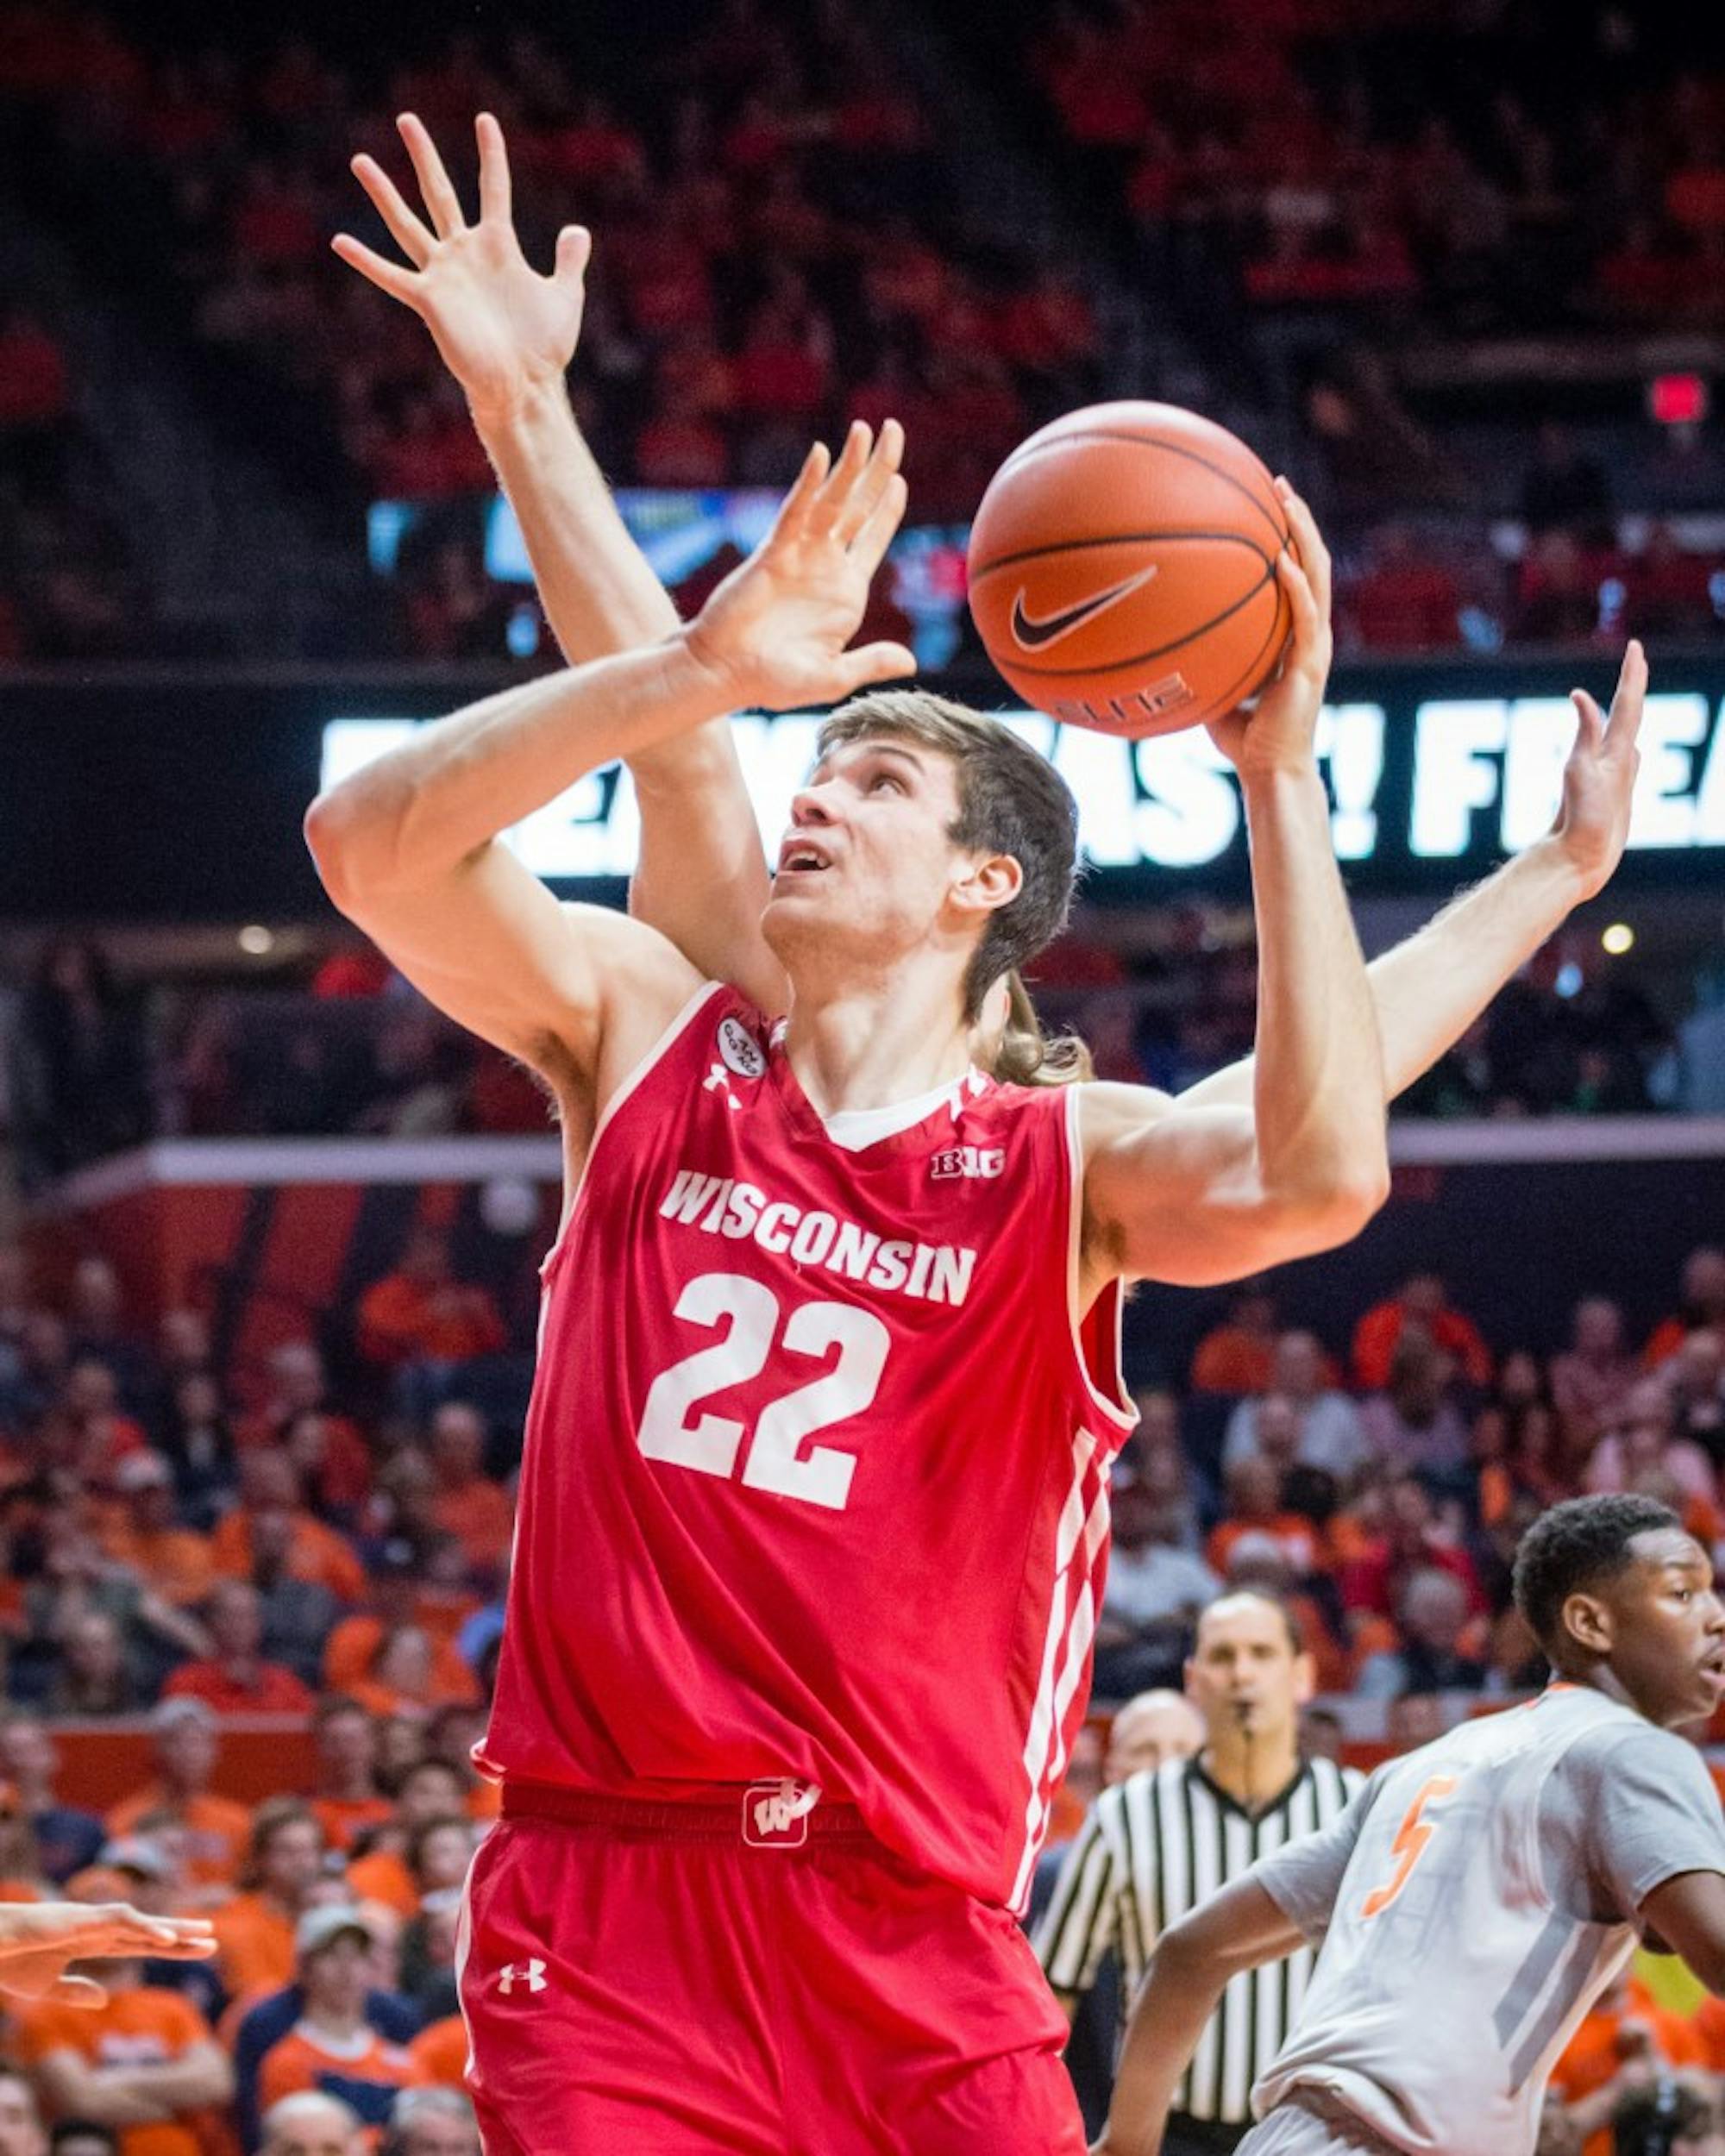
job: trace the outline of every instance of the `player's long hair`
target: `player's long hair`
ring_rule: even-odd
[[[1021,1084],[1063,1084],[1093,1075],[1088,1051],[1073,1037],[1044,1037],[1018,970],[1057,937],[1065,925],[1077,874],[1077,809],[1071,793],[1050,763],[998,719],[920,689],[886,689],[856,697],[830,716],[820,729],[817,753],[881,735],[913,742],[950,758],[956,768],[960,811],[947,836],[960,848],[1010,855],[1020,866],[1022,886],[1013,899],[991,914],[963,980],[964,1014],[973,1026],[980,1025],[991,990],[1006,981],[1008,999],[1005,1021],[987,1028],[985,1059],[995,1077]]]

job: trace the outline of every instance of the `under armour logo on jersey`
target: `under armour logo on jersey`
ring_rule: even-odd
[[[513,1964],[506,1965],[499,1972],[499,1987],[505,1997],[512,1996],[516,1984],[520,1981],[530,1992],[536,1993],[547,1988],[546,1963],[536,1957],[519,1967]]]
[[[731,1109],[740,1112],[742,1105],[731,1092],[730,1075],[723,1063],[716,1062],[712,1065],[708,1075],[703,1081],[703,1091],[722,1091]]]
[[[937,1180],[961,1178],[994,1180],[1003,1175],[1006,1156],[1005,1149],[984,1149],[967,1145],[944,1150],[931,1156],[929,1169],[931,1179]]]

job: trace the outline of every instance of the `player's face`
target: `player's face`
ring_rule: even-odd
[[[1240,1595],[1211,1605],[1201,1617],[1194,1654],[1187,1664],[1186,1691],[1199,1708],[1214,1739],[1233,1730],[1261,1740],[1285,1736],[1295,1725],[1299,1708],[1312,1696],[1313,1673],[1309,1658],[1295,1651],[1286,1620],[1279,1608],[1253,1595]]]
[[[970,862],[947,836],[958,814],[957,770],[950,759],[914,744],[881,737],[840,746],[818,765],[793,803],[792,824],[781,845],[762,930],[770,946],[788,964],[806,950],[848,950],[884,958],[903,956],[954,931],[941,925],[950,896]]]
[[[1634,1562],[1597,1598],[1605,1604],[1612,1627],[1607,1664],[1636,1707],[1659,1726],[1671,1727],[1709,1717],[1725,1693],[1725,1608],[1715,1589],[1712,1559],[1694,1539],[1678,1528],[1653,1530],[1633,1539]]]

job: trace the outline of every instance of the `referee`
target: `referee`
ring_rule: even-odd
[[[1329,1824],[1364,1783],[1360,1774],[1323,1759],[1302,1760],[1297,1749],[1298,1712],[1314,1692],[1313,1668],[1289,1611],[1269,1595],[1243,1591],[1212,1601],[1200,1616],[1185,1688],[1204,1719],[1208,1739],[1198,1755],[1135,1774],[1101,1794],[1069,1852],[1033,1943],[1051,1985],[1071,2015],[1111,1947],[1121,1960],[1121,2007],[1128,2011],[1159,1934],[1272,1849]],[[1249,2090],[1283,2046],[1316,1957],[1304,1948],[1287,1960],[1235,1977],[1202,2035],[1174,2099],[1162,2156],[1220,2156],[1234,2149],[1251,2123]]]

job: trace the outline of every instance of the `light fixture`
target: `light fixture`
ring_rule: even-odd
[[[1601,945],[1605,952],[1614,956],[1625,954],[1633,948],[1635,939],[1634,929],[1628,923],[1617,922],[1608,925],[1601,934]]]
[[[237,938],[240,949],[250,956],[266,956],[273,950],[276,939],[271,929],[259,924],[252,924],[241,928]]]

